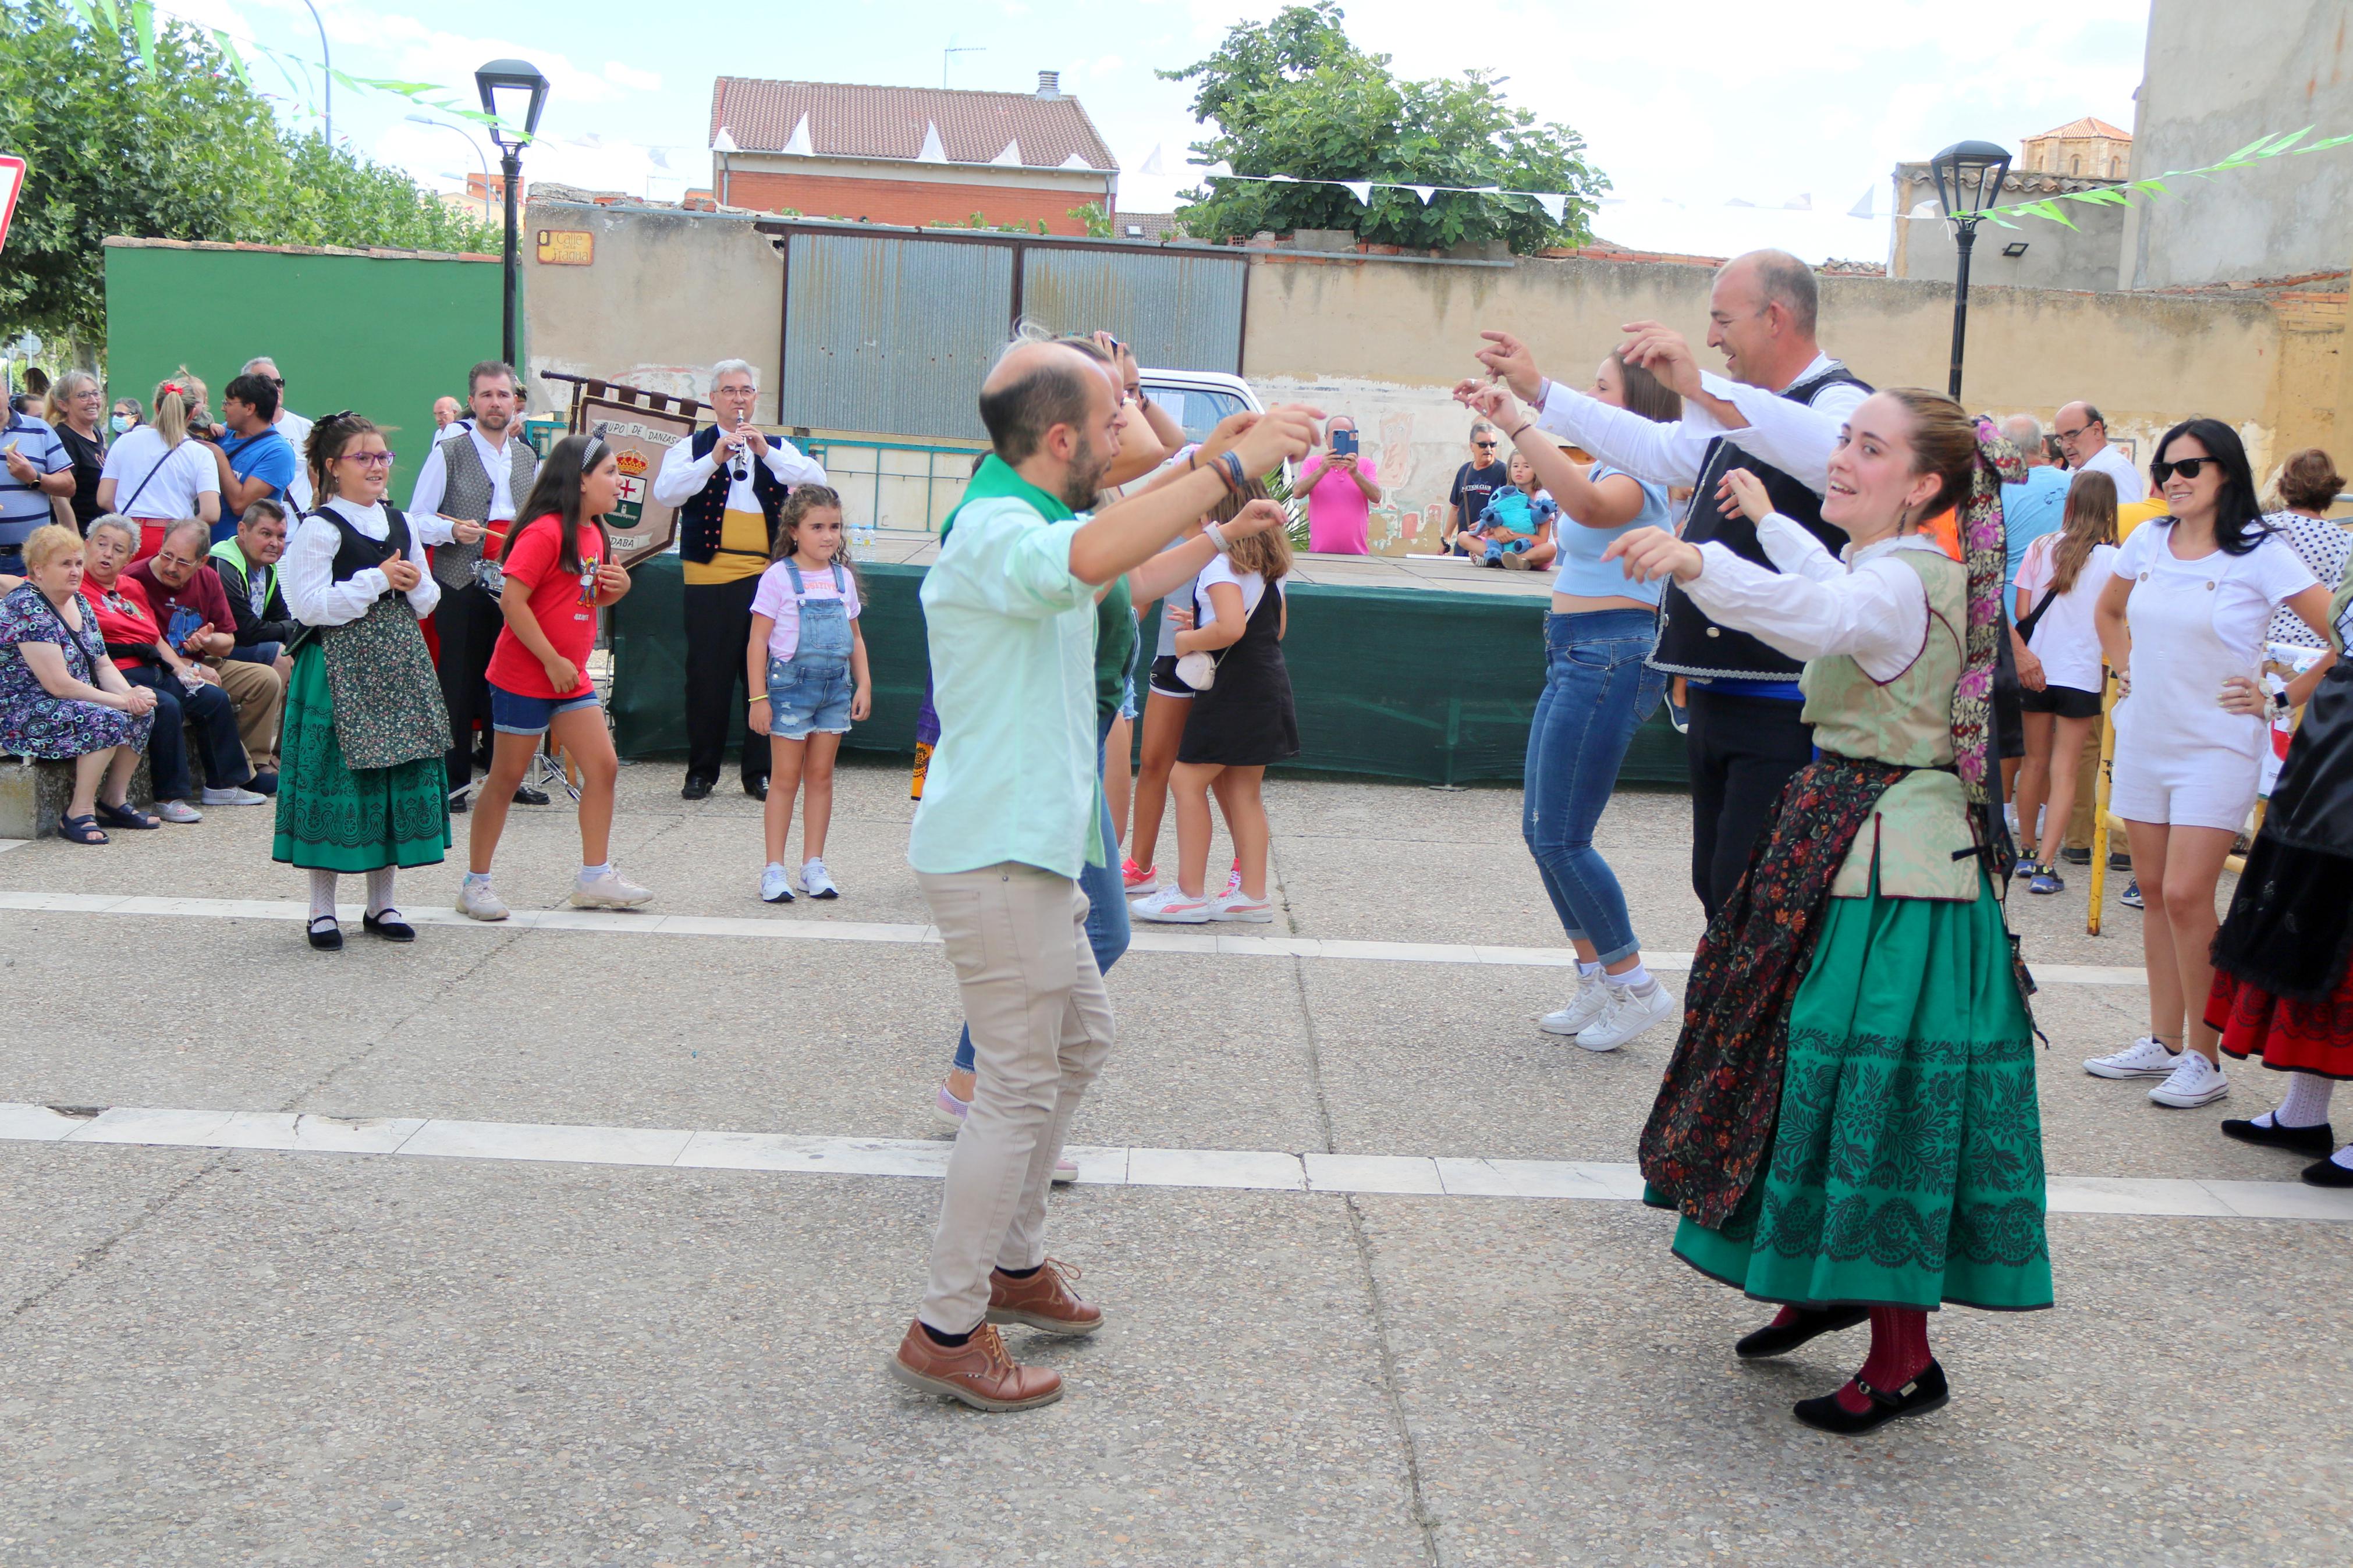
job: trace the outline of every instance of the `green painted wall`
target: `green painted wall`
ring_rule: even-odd
[[[467,369],[501,353],[501,266],[489,260],[439,260],[110,246],[106,252],[109,396],[151,400],[154,386],[184,365],[207,384],[216,417],[226,384],[252,356],[272,356],[287,381],[287,403],[307,417],[352,407],[388,428],[397,454],[393,494],[403,499],[429,445],[432,402],[446,394],[464,398]]]

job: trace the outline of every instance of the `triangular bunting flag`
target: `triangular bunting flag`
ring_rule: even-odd
[[[1552,222],[1557,225],[1563,221],[1567,198],[1564,194],[1539,194],[1534,196]]]
[[[1338,183],[1350,191],[1359,205],[1369,205],[1371,183],[1361,181],[1344,181]]]
[[[927,121],[926,136],[915,161],[930,163],[944,163],[948,162],[935,122]]]
[[[1425,205],[1430,202],[1437,187],[1433,185],[1416,185],[1410,184],[1403,187],[1414,192]]]
[[[1858,218],[1869,219],[1875,216],[1874,207],[1876,184],[1866,188],[1859,201],[1849,211],[1848,216]]]
[[[712,151],[723,154],[732,154],[740,151],[740,147],[728,130],[723,125],[716,133],[712,143]]]
[[[1165,174],[1162,161],[1162,146],[1156,142],[1150,153],[1139,167],[1139,174],[1159,176]]]
[[[814,156],[809,130],[808,116],[806,110],[797,122],[783,151],[787,155]]]

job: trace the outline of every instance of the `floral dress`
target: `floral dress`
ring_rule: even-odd
[[[27,582],[0,599],[0,753],[58,761],[122,745],[145,746],[153,715],[136,715],[95,702],[55,697],[47,692],[19,650],[19,644],[44,643],[59,646],[71,678],[96,686],[96,667],[107,658],[93,617],[82,605],[80,628],[72,626],[35,584]]]

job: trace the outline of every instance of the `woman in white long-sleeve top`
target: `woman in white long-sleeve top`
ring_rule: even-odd
[[[374,424],[349,412],[318,420],[306,452],[321,509],[305,516],[290,542],[279,574],[290,610],[304,627],[287,694],[273,858],[311,872],[310,945],[329,952],[343,945],[335,906],[336,878],[346,872],[366,876],[364,929],[390,942],[412,942],[415,932],[392,902],[395,868],[438,864],[451,843],[444,759],[450,740],[447,711],[418,622],[438,604],[439,589],[427,569],[423,544],[402,513],[385,503],[394,455]]]
[[[2048,1307],[2052,1294],[2031,1029],[2000,902],[1998,818],[1987,803],[1987,734],[2003,571],[2000,479],[2020,469],[2013,447],[1945,396],[1897,388],[1857,406],[1830,461],[1823,516],[1852,540],[1841,562],[1799,524],[1772,511],[1762,484],[1742,470],[1726,479],[1773,567],[1647,529],[1620,537],[1607,553],[1644,580],[1672,574],[1704,614],[1805,661],[1800,683],[1819,755],[1792,778],[1732,895],[1711,921],[1692,968],[1683,1032],[1641,1144],[1649,1201],[1683,1213],[1672,1249],[1702,1272],[1783,1309],[1735,1348],[1745,1358],[1781,1354],[1822,1333],[1871,1320],[1870,1357],[1844,1387],[1795,1406],[1802,1423],[1847,1436],[1945,1404],[1947,1379],[1927,1348],[1926,1315],[1947,1301],[2004,1311]],[[1953,505],[1964,509],[1966,565],[1917,529]]]

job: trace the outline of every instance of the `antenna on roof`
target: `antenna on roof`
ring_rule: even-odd
[[[943,51],[943,90],[949,87],[948,76],[952,57],[962,53],[987,52],[986,47],[979,46],[959,46],[956,42],[957,34],[952,34],[949,45]]]

